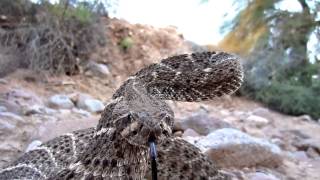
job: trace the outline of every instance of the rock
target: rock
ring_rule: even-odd
[[[252,114],[259,116],[263,116],[264,117],[268,115],[269,113],[270,115],[270,113],[269,109],[261,107],[259,107],[257,108],[252,111]]]
[[[229,116],[231,114],[230,111],[226,110],[227,109],[222,109],[221,111],[220,109],[220,114],[224,116]]]
[[[298,120],[303,121],[313,122],[313,119],[308,115],[302,115],[298,117]]]
[[[289,133],[293,136],[295,136],[291,139],[296,139],[298,140],[303,139],[307,139],[312,138],[304,132],[300,131],[302,130],[294,129],[287,129],[289,130],[284,130],[280,131],[282,134],[287,133]]]
[[[8,81],[4,79],[0,79],[0,84],[5,84],[3,85],[8,84]]]
[[[45,107],[44,112],[45,110],[45,114],[52,115],[56,114],[57,112],[57,110],[51,108]]]
[[[69,109],[59,109],[58,112],[62,115],[67,115],[71,114],[71,110]]]
[[[14,112],[12,113],[23,115],[23,107],[26,107],[31,106],[35,104],[39,104],[42,105],[43,103],[41,98],[40,98],[34,93],[24,89],[14,89],[10,90],[5,93],[5,97],[0,101],[0,105],[5,106],[8,112]]]
[[[71,100],[68,96],[60,94],[55,95],[51,96],[48,103],[50,107],[60,109],[72,109],[74,106],[73,102]]]
[[[195,131],[192,129],[186,129],[183,134],[182,137],[186,137],[189,136],[196,137],[200,135]]]
[[[85,110],[86,109],[91,112],[98,113],[102,112],[104,109],[104,105],[102,101],[95,99],[87,99],[85,102],[86,106]]]
[[[256,125],[257,127],[261,127],[267,125],[269,122],[269,120],[265,118],[255,115],[251,115],[245,120],[248,121],[250,123],[252,123]]]
[[[308,157],[312,158],[316,159],[314,158],[319,158],[320,154],[318,153],[320,152],[315,149],[311,147],[309,147],[306,152],[308,156]]]
[[[241,119],[242,118],[248,115],[247,114],[247,113],[243,111],[241,111],[235,110],[235,112],[234,110],[232,114],[236,117]]]
[[[86,67],[86,71],[88,71],[94,75],[95,76],[101,77],[105,77],[111,74],[110,73],[108,66],[104,65],[105,64],[100,64],[93,61],[89,61],[89,62]]]
[[[7,135],[9,133],[13,133],[15,130],[17,126],[17,124],[21,123],[25,123],[23,122],[23,118],[17,115],[10,112],[0,112],[0,135]]]
[[[10,112],[0,112],[0,118],[4,118],[17,121],[23,122],[23,118],[20,116]]]
[[[228,116],[224,118],[223,117],[223,121],[224,121],[228,123],[233,123],[239,121],[239,118],[238,118],[234,116]]]
[[[268,174],[261,172],[256,172],[254,173],[249,173],[248,175],[248,179],[251,180],[280,180],[280,179],[273,175],[268,173]]]
[[[282,161],[280,148],[276,145],[269,142],[265,140],[256,138],[242,132],[238,130],[230,128],[223,128],[215,131],[211,133],[204,138],[199,140],[196,144],[199,148],[203,150],[212,160],[216,162],[218,166],[223,167],[247,167],[258,166],[274,167],[280,165]]]
[[[7,110],[8,109],[4,106],[0,106],[0,112],[6,112]]]
[[[12,124],[7,121],[4,121],[0,119],[0,130],[3,131],[9,131],[7,130],[12,131],[16,128],[16,126]]]
[[[182,131],[183,133],[184,130],[181,123],[181,120],[175,120],[174,123],[173,131]]]
[[[42,144],[42,142],[38,140],[35,140],[31,142],[28,146],[25,152],[28,152],[34,150]]]
[[[72,111],[73,112],[81,115],[85,117],[90,117],[91,115],[91,113],[85,110],[76,108],[73,108]]]
[[[194,145],[196,145],[199,140],[201,140],[202,137],[198,136],[199,137],[185,136],[187,137],[183,137],[183,139],[190,143]]]
[[[290,153],[290,155],[291,157],[300,161],[305,161],[309,160],[309,159],[305,151],[298,151]]]
[[[218,129],[229,127],[231,126],[230,124],[224,121],[217,119],[213,117],[210,117],[208,113],[201,111],[196,113],[195,113],[191,116],[180,120],[180,122],[177,126],[182,129],[184,130],[188,129],[192,129],[196,131],[198,134],[202,135],[206,135],[215,130]]]
[[[38,95],[25,89],[15,89],[7,93],[7,96],[10,96],[16,99],[25,100],[23,101],[28,101],[30,105],[31,104],[42,104],[42,100],[38,97]]]
[[[28,106],[23,109],[23,114],[27,116],[35,114],[42,114],[46,112],[45,107],[44,107],[40,105],[31,105],[33,106]]]
[[[21,114],[22,110],[22,108],[20,104],[19,105],[19,101],[11,100],[1,100],[0,103],[1,106],[5,108],[6,108],[7,113],[8,112],[11,112],[17,114]]]
[[[90,112],[97,113],[102,112],[104,109],[104,105],[102,101],[93,98],[89,95],[85,94],[80,94],[77,101],[77,107],[88,111]]]
[[[182,131],[176,131],[175,133],[174,131],[174,136],[178,137],[182,137],[183,133]]]
[[[309,149],[307,148],[312,148],[316,150],[318,152],[320,152],[320,139],[314,139],[308,138],[310,139],[304,139],[300,141],[295,143],[294,146],[295,146],[300,150],[306,151]]]

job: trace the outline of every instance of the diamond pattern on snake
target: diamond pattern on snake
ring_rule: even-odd
[[[172,135],[174,120],[174,113],[164,100],[168,100],[194,102],[210,100],[223,95],[232,93],[240,87],[243,79],[243,72],[239,59],[233,55],[223,52],[203,52],[199,53],[187,54],[174,56],[164,59],[160,63],[152,64],[136,73],[125,81],[115,93],[102,114],[97,127],[76,131],[57,137],[26,153],[20,157],[14,162],[0,171],[0,179],[121,179],[142,179],[150,177],[149,160],[149,148],[148,141],[151,136],[155,138],[158,149],[158,173],[159,179],[229,179],[229,177],[217,168],[214,163],[195,146],[182,139]]]

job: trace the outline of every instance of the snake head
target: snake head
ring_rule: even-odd
[[[166,112],[162,112],[154,114],[147,112],[144,111],[140,112],[130,112],[127,116],[125,121],[127,121],[126,126],[122,128],[120,132],[121,136],[129,143],[136,146],[149,147],[148,143],[150,139],[154,139],[157,144],[161,144],[164,140],[166,138],[172,135],[173,118],[170,114]]]

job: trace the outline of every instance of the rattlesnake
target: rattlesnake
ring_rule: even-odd
[[[149,174],[148,169],[148,142],[150,137],[155,138],[158,146],[158,167],[160,179],[227,179],[227,177],[216,168],[213,162],[200,152],[198,148],[180,138],[172,136],[174,117],[173,110],[162,100],[190,101],[189,102],[209,100],[222,95],[232,93],[241,86],[243,74],[239,59],[232,55],[222,52],[203,52],[198,53],[179,55],[164,59],[159,63],[148,66],[129,78],[114,94],[112,99],[103,112],[96,128],[91,128],[77,131],[60,136],[43,144],[32,151],[28,152],[4,169],[0,170],[0,179],[134,179],[142,179]]]

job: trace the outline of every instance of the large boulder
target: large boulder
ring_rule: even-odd
[[[210,158],[216,162],[218,166],[223,167],[248,167],[259,166],[274,167],[280,165],[282,161],[281,154],[281,149],[276,145],[269,142],[265,140],[253,137],[247,134],[235,129],[229,128],[223,128],[211,133],[205,137],[196,142],[196,145],[206,153]]]
[[[84,94],[79,94],[77,100],[76,99],[76,104],[78,108],[86,110],[93,113],[98,113],[103,111],[105,106],[104,106],[103,102],[97,99],[92,98],[90,95]]]
[[[232,126],[228,123],[222,120],[221,120],[209,115],[209,113],[203,111],[199,111],[190,116],[183,118],[176,122],[176,125],[178,128],[183,130],[192,129],[201,135],[206,135],[218,129],[229,127],[231,127]]]
[[[54,95],[49,98],[49,102],[48,103],[50,107],[60,109],[71,109],[75,106],[74,105],[70,98],[66,95],[60,94],[56,94],[58,95]]]
[[[93,61],[89,61],[89,63],[87,65],[85,69],[87,74],[91,74],[95,76],[103,78],[109,76],[110,74],[110,72],[108,66],[104,64],[100,64]]]

